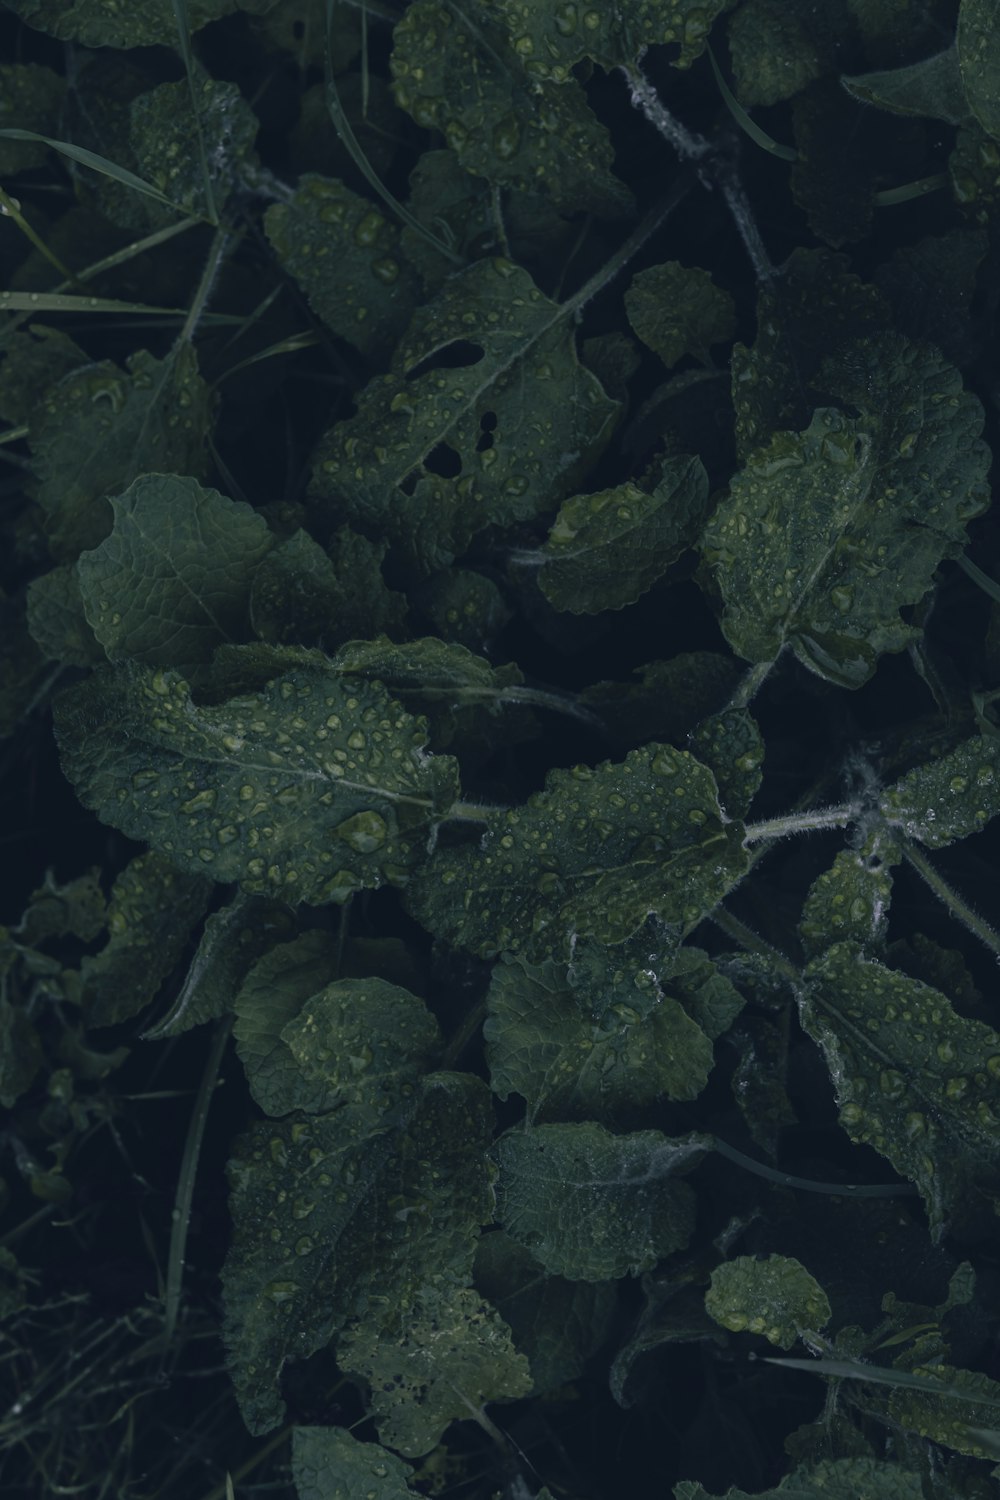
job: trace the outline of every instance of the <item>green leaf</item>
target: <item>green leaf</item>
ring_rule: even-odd
[[[264,218],[265,232],[282,266],[298,282],[317,317],[374,362],[390,351],[407,325],[417,300],[418,280],[400,249],[400,230],[370,203],[338,181],[309,173],[302,178],[291,202],[271,205]]]
[[[204,915],[212,890],[211,881],[201,875],[182,873],[171,862],[153,851],[134,857],[114,882],[108,905],[107,920],[108,940],[99,953],[81,960],[85,1015],[89,1027],[110,1026],[132,1018],[149,1004],[183,952],[192,931]]]
[[[483,1030],[492,1089],[504,1100],[515,1091],[527,1100],[529,1121],[560,1119],[594,1119],[613,1125],[657,1104],[658,1099],[693,1100],[703,1091],[713,1064],[712,1044],[675,998],[664,994],[646,1016],[625,1001],[608,1005],[603,1015],[597,1018],[570,985],[564,966],[552,963],[535,966],[513,957],[495,967],[488,996],[488,1017]],[[614,950],[603,950],[607,990],[618,978]]]
[[[237,1141],[228,1168],[233,1237],[222,1275],[229,1366],[244,1422],[257,1435],[280,1424],[285,1409],[277,1384],[284,1364],[323,1349],[348,1320],[368,1314],[363,1327],[376,1337],[400,1337],[416,1298],[468,1285],[479,1227],[490,1217],[491,1194],[485,1160],[491,1128],[490,1094],[482,1083],[468,1074],[430,1074],[400,1106],[397,1128],[375,1135],[359,1133],[339,1113],[259,1122]]]
[[[435,1446],[452,1419],[466,1419],[491,1400],[514,1399],[529,1394],[532,1384],[526,1357],[514,1349],[509,1329],[496,1310],[471,1288],[436,1289],[418,1297],[399,1332],[380,1336],[369,1319],[347,1330],[339,1342],[339,1363],[367,1381],[372,1393],[372,1411],[382,1442],[410,1457],[420,1456]]]
[[[1000,812],[1000,739],[980,734],[973,736],[948,753],[913,769],[898,782],[884,791],[879,798],[879,810],[891,826],[930,848],[940,848],[980,831]]]
[[[933,118],[957,125],[969,116],[969,104],[964,94],[957,47],[954,43],[941,52],[904,66],[841,78],[841,84],[851,96],[864,102],[900,115]]]
[[[807,896],[798,930],[807,958],[816,957],[832,943],[847,943],[860,951],[879,944],[884,940],[893,886],[890,870],[872,850],[861,851],[843,850],[837,854],[831,868],[816,879]]]
[[[45,1050],[36,1028],[22,1006],[13,1004],[0,990],[0,1107],[10,1111],[22,1095],[28,1091],[45,1062]]]
[[[862,411],[856,419],[831,408],[818,410],[805,433],[780,433],[750,457],[706,529],[702,552],[726,601],[722,629],[735,650],[751,662],[772,662],[787,644],[809,670],[841,686],[856,688],[871,678],[881,652],[902,650],[919,632],[901,617],[900,609],[918,602],[931,587],[934,568],[966,546],[965,524],[987,505],[988,451],[979,439],[983,416],[978,400],[962,390],[960,375],[930,348],[889,335],[856,342],[823,368],[829,386]]]
[[[710,345],[731,340],[736,332],[735,306],[729,293],[716,285],[707,271],[672,261],[648,268],[636,274],[624,299],[629,322],[637,335],[669,368],[689,353],[705,365],[711,362]]]
[[[726,8],[726,0],[629,0],[612,7],[545,0],[535,4],[526,0],[498,0],[497,9],[509,29],[512,49],[521,59],[529,77],[566,84],[577,64],[589,58],[608,72],[618,67],[635,67],[649,46],[679,47],[679,54],[670,58],[675,67],[688,68],[702,53],[715,18]]]
[[[33,63],[1,63],[0,68],[0,129],[17,128],[26,129],[44,136],[57,134],[66,88],[65,80],[49,68]],[[44,166],[47,158],[47,148],[41,142],[0,139],[0,174],[5,178],[20,172]]]
[[[234,83],[216,81],[198,67],[193,75],[193,88],[186,78],[174,83],[165,83],[137,97],[130,106],[130,141],[141,176],[164,194],[179,211],[217,221],[215,206],[223,207],[256,165],[253,147],[258,128],[257,118]],[[206,190],[205,163],[212,196]]]
[[[762,1335],[771,1343],[789,1349],[804,1332],[818,1332],[828,1323],[832,1314],[829,1301],[821,1286],[796,1258],[772,1254],[762,1260],[743,1255],[722,1263],[712,1272],[710,1288],[705,1295],[705,1309],[717,1323],[733,1332],[748,1332]]]
[[[739,100],[744,106],[771,105],[792,97],[816,79],[835,70],[840,48],[853,39],[851,18],[844,0],[830,0],[820,8],[806,0],[747,0],[728,19],[728,42]]]
[[[394,30],[392,62],[395,101],[422,127],[440,130],[465,171],[503,187],[547,193],[556,207],[566,212],[585,211],[613,218],[630,212],[632,194],[610,170],[614,153],[608,133],[592,113],[579,83],[573,78],[562,84],[533,79],[524,67],[528,58],[484,6],[479,8],[473,21],[462,20],[438,0],[414,0]]]
[[[500,1172],[497,1184],[497,1215],[506,1232],[529,1249],[546,1271],[578,1281],[597,1282],[640,1273],[687,1244],[694,1227],[694,1195],[688,1184],[669,1180],[709,1149],[705,1137],[670,1138],[655,1130],[615,1136],[594,1122],[540,1125],[503,1134],[492,1151]]]
[[[502,259],[478,262],[452,275],[433,300],[417,311],[394,356],[392,372],[374,379],[357,397],[357,414],[334,425],[319,443],[309,495],[355,525],[370,528],[405,549],[427,572],[449,564],[483,527],[532,519],[571,487],[576,476],[599,455],[609,438],[619,409],[577,360],[569,306],[556,304],[539,292],[526,271]],[[529,412],[522,401],[526,382],[540,394]]]
[[[252,581],[250,608],[253,627],[263,640],[276,644],[315,643],[328,647],[337,641],[402,631],[407,610],[406,597],[388,588],[379,566],[387,545],[374,543],[347,527],[340,527],[331,540],[329,555],[305,530],[297,530],[264,558]]]
[[[987,134],[995,139],[1000,137],[1000,6],[996,0],[961,0],[956,37],[958,63],[968,105]]]
[[[706,515],[709,483],[700,459],[681,455],[666,462],[666,473],[651,495],[629,481],[598,493],[574,496],[563,503],[537,560],[540,564],[539,587],[556,609],[589,614],[628,606],[648,590],[697,538]]]
[[[939,1239],[950,1221],[974,1210],[982,1193],[1000,1189],[1000,1158],[997,1151],[997,1121],[1000,1116],[1000,1036],[985,1023],[960,1016],[941,992],[918,980],[863,959],[849,944],[834,944],[804,970],[808,984],[798,1003],[802,1025],[822,1050],[836,1090],[841,1123],[853,1141],[869,1145],[889,1159],[898,1173],[916,1183],[924,1200],[935,1239]]]
[[[245,638],[249,632],[248,606],[251,583],[259,564],[274,542],[264,519],[249,506],[175,474],[147,474],[136,479],[123,494],[109,498],[115,522],[109,535],[96,549],[82,553],[77,566],[86,616],[110,661],[134,660],[152,666],[173,666],[181,670],[209,659],[218,643]]]
[[[707,651],[684,652],[666,661],[651,661],[633,670],[639,681],[625,682],[601,681],[590,685],[579,694],[579,703],[600,715],[611,741],[620,751],[654,740],[685,741],[688,734],[703,717],[721,707],[735,690],[740,676],[738,664],[730,657]]]
[[[135,478],[153,471],[202,476],[207,468],[206,440],[211,426],[214,403],[210,390],[200,376],[193,347],[185,342],[161,362],[142,350],[129,358],[127,375],[109,360],[86,366],[53,385],[30,422],[29,441],[38,482],[37,499],[45,513],[49,543],[58,561],[72,561],[82,549],[98,546],[112,526],[112,512],[106,497],[123,492]]]
[[[136,0],[124,8],[114,0],[10,0],[9,8],[27,24],[62,40],[79,42],[86,47],[128,48],[158,45],[175,46],[177,42],[177,22],[171,0]],[[237,8],[237,0],[188,0],[185,7],[190,30],[194,31]],[[249,10],[259,8],[261,0],[239,0],[240,8]]]
[[[72,338],[55,328],[44,324],[32,324],[22,329],[8,330],[2,346],[3,358],[0,368],[0,417],[15,426],[26,423],[49,388],[87,362],[87,355]]]
[[[924,1492],[919,1475],[901,1467],[898,1462],[883,1462],[867,1457],[847,1457],[821,1461],[804,1469],[800,1468],[787,1475],[777,1487],[751,1495],[737,1488],[730,1488],[724,1497],[714,1497],[699,1484],[687,1480],[674,1486],[674,1500],[922,1500]]]
[[[314,1115],[337,1110],[354,1134],[375,1132],[399,1101],[408,1097],[440,1040],[436,1023],[421,999],[402,988],[376,977],[332,980],[337,947],[326,933],[315,930],[272,948],[253,966],[236,995],[234,1037],[255,1101],[273,1118],[298,1110]]]
[[[26,620],[32,637],[47,659],[81,667],[94,667],[107,662],[106,652],[98,641],[86,616],[76,565],[63,564],[32,580],[28,587],[26,601]]]
[[[379,683],[345,682],[330,667],[300,668],[270,680],[260,693],[206,706],[195,705],[183,677],[131,665],[100,672],[61,695],[55,710],[64,768],[81,801],[133,838],[146,840],[183,869],[222,881],[239,880],[248,892],[316,903],[344,900],[354,889],[406,881],[411,868],[425,857],[426,835],[454,803],[458,789],[454,761],[424,755],[425,726],[394,704]]]
[[[412,1471],[409,1466],[380,1444],[361,1442],[345,1428],[297,1426],[292,1429],[292,1476],[299,1500],[355,1500],[363,1494],[367,1500],[411,1500],[415,1493],[408,1481]]]
[[[512,1331],[515,1345],[529,1360],[534,1395],[552,1391],[580,1376],[589,1358],[599,1349],[610,1331],[618,1300],[615,1282],[584,1283],[546,1274],[531,1253],[501,1230],[483,1235],[477,1247],[474,1268],[475,1286],[492,1301]]]
[[[718,783],[721,802],[731,816],[744,817],[762,783],[765,743],[758,724],[747,709],[728,709],[701,721],[690,734],[690,745],[700,760],[712,770]]]
[[[714,778],[691,754],[656,744],[631,752],[622,763],[551,770],[544,790],[531,796],[522,808],[489,814],[480,845],[438,849],[434,861],[416,875],[405,897],[412,914],[435,934],[484,957],[509,949],[532,959],[559,958],[568,962],[576,939],[589,936],[605,944],[621,943],[655,914],[679,938],[712,910],[747,867],[740,824],[723,825]]]

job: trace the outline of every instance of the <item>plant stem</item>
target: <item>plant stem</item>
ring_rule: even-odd
[[[962,923],[1000,960],[1000,935],[968,905],[966,901],[947,883],[922,851],[909,841],[903,841],[902,848],[904,858],[917,871],[938,897],[948,908],[954,918]]]
[[[794,985],[801,986],[802,977],[797,967],[782,953],[756,934],[738,918],[721,906],[708,914],[708,919],[748,951],[757,953],[768,959],[774,967],[779,972]]]
[[[229,231],[220,227],[216,232],[194,297],[185,322],[178,339],[178,345],[191,341],[198,323],[205,308],[221,264],[230,236]]]
[[[859,807],[852,803],[803,813],[795,813],[747,825],[745,831],[744,844],[750,844],[765,840],[771,840],[798,833],[845,826],[858,816]]]

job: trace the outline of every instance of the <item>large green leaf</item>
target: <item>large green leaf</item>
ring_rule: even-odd
[[[849,943],[833,944],[804,971],[808,982],[798,1002],[802,1024],[823,1051],[836,1091],[842,1125],[853,1140],[874,1147],[918,1187],[926,1205],[935,1238],[940,1238],[951,1220],[977,1210],[984,1193],[1000,1193],[1000,1035],[982,1022],[958,1015],[945,995],[923,982],[863,958]]]
[[[634,67],[649,46],[669,46],[681,49],[672,59],[675,66],[687,68],[702,53],[715,17],[726,8],[726,0],[624,0],[613,6],[552,0],[497,0],[496,8],[508,27],[513,48],[530,76],[565,84],[576,65],[588,57],[607,71],[621,66]]]
[[[176,46],[178,41],[176,12],[171,0],[131,0],[126,7],[114,0],[11,0],[9,7],[28,24],[65,41],[75,41],[91,48],[128,48],[158,45]],[[185,0],[184,11],[188,27],[192,32],[238,8],[249,10],[266,9],[271,0]]]
[[[222,1275],[225,1304],[225,1333],[231,1372],[244,1420],[255,1434],[279,1425],[285,1408],[277,1385],[285,1363],[320,1351],[349,1319],[364,1316],[369,1338],[400,1338],[415,1300],[467,1286],[480,1227],[490,1216],[492,1198],[485,1159],[492,1124],[489,1091],[469,1074],[432,1074],[400,1104],[394,1127],[374,1135],[353,1127],[340,1113],[259,1122],[237,1141],[228,1168],[233,1237]]]
[[[887,1404],[889,1421],[901,1428],[961,1453],[980,1458],[997,1458],[997,1431],[1000,1427],[1000,1383],[980,1372],[957,1368],[946,1363],[936,1363],[929,1366],[916,1366],[911,1373],[926,1380],[941,1383],[948,1391],[939,1396],[927,1389],[900,1388],[892,1391]],[[983,1442],[980,1435],[985,1428],[994,1441]],[[955,1400],[956,1390],[965,1394],[966,1400]]]
[[[314,312],[330,328],[373,360],[390,351],[412,315],[419,283],[400,247],[400,230],[367,200],[337,180],[309,174],[303,177],[291,202],[271,205],[265,216],[264,227],[280,263],[302,288]]]
[[[292,1433],[292,1475],[299,1500],[355,1500],[363,1494],[367,1500],[412,1500],[415,1492],[408,1484],[409,1466],[380,1444],[359,1441],[347,1428],[296,1426]]]
[[[449,278],[435,298],[418,310],[395,353],[391,372],[375,379],[358,395],[356,415],[333,426],[318,444],[309,494],[339,516],[403,546],[428,571],[450,564],[483,527],[533,518],[565,493],[608,442],[619,408],[577,360],[570,309],[543,296],[525,270],[505,260],[479,261]]]
[[[878,806],[892,828],[900,828],[906,835],[931,848],[940,848],[980,831],[1000,812],[1000,740],[993,736],[975,735],[948,753],[914,769],[882,793]]]
[[[606,490],[574,496],[564,501],[537,558],[539,587],[556,609],[588,614],[624,607],[634,602],[655,583],[697,538],[706,515],[709,486],[706,472],[699,458],[680,455],[667,459],[663,476],[650,495],[630,481]]]
[[[687,1244],[694,1227],[694,1193],[688,1184],[670,1180],[709,1149],[708,1139],[694,1135],[675,1139],[651,1130],[615,1136],[594,1122],[541,1125],[528,1130],[519,1128],[502,1135],[493,1151],[500,1173],[496,1188],[498,1218],[508,1233],[529,1249],[547,1272],[590,1283],[638,1274]]]
[[[504,1100],[514,1091],[527,1099],[529,1120],[592,1119],[611,1124],[634,1117],[635,1112],[654,1107],[660,1099],[692,1100],[703,1090],[713,1063],[712,1044],[675,998],[661,994],[646,1016],[624,1003],[608,1006],[603,1016],[595,1017],[571,987],[562,964],[531,965],[514,956],[494,969],[488,999],[489,1014],[484,1029],[492,1088]],[[614,950],[603,950],[608,983],[612,980]]]
[[[274,544],[265,520],[247,505],[200,486],[194,479],[171,474],[147,474],[136,479],[123,494],[109,498],[114,518],[112,531],[96,549],[81,554],[77,566],[86,617],[112,662],[130,658],[151,666],[172,666],[182,671],[194,663],[207,661],[218,644],[248,637],[250,586],[258,565]]]
[[[371,1318],[347,1329],[338,1346],[339,1362],[348,1370],[365,1378],[372,1393],[371,1411],[383,1443],[412,1458],[433,1448],[452,1419],[464,1419],[491,1400],[516,1398],[530,1393],[532,1385],[527,1358],[514,1349],[509,1328],[492,1305],[470,1287],[450,1287],[421,1293],[409,1309],[402,1329],[380,1334]]]
[[[0,129],[12,128],[31,131],[44,136],[55,136],[57,132],[66,89],[65,80],[49,68],[33,63],[12,63],[0,63]],[[47,149],[43,142],[0,139],[0,171],[5,177],[45,164]]]
[[[713,774],[688,753],[655,743],[630,753],[624,761],[549,772],[544,790],[531,796],[522,808],[490,814],[479,845],[443,848],[412,883],[405,899],[412,913],[435,934],[485,957],[508,949],[532,959],[559,958],[568,962],[577,939],[588,936],[608,945],[623,942],[655,914],[678,939],[714,908],[747,867],[740,823],[723,823]]]
[[[55,712],[64,769],[82,801],[132,838],[145,839],[183,869],[222,881],[239,880],[248,892],[317,903],[343,900],[355,889],[405,881],[412,867],[425,857],[426,833],[447,813],[458,793],[455,765],[449,757],[424,755],[424,726],[394,703],[378,682],[346,681],[329,667],[300,668],[271,679],[260,693],[210,705],[196,705],[182,676],[130,665],[99,672],[60,696]]]
[[[505,188],[514,187],[549,194],[556,207],[571,213],[583,209],[609,218],[629,213],[632,194],[610,170],[613,156],[610,136],[592,113],[579,83],[572,78],[562,86],[530,77],[525,67],[531,48],[523,50],[485,6],[479,7],[473,20],[459,15],[439,0],[414,0],[394,30],[392,62],[395,100],[421,127],[439,130],[466,171]]]
[[[831,1306],[825,1292],[816,1280],[796,1258],[773,1254],[761,1260],[747,1255],[722,1262],[712,1273],[710,1286],[705,1298],[705,1308],[714,1320],[731,1331],[759,1334],[778,1347],[789,1349],[804,1332],[819,1332],[831,1319]]]
[[[108,360],[73,371],[49,390],[30,422],[29,440],[38,484],[37,498],[46,515],[49,543],[58,560],[73,560],[81,549],[98,546],[112,526],[112,513],[106,497],[122,493],[136,477],[155,471],[203,477],[208,462],[206,441],[211,425],[215,399],[200,375],[193,346],[186,341],[160,362],[142,349],[128,359],[128,375]]]
[[[183,214],[206,216],[214,222],[256,164],[252,148],[259,126],[256,117],[235,83],[216,81],[198,67],[191,78],[163,84],[138,96],[130,106],[130,142],[140,175],[168,198]]]
[[[936,566],[964,550],[967,522],[986,508],[989,453],[979,436],[984,418],[979,400],[962,390],[960,374],[928,346],[914,345],[896,334],[857,341],[825,364],[820,378],[862,413],[856,418],[830,407],[817,410],[807,431],[779,433],[751,456],[706,528],[702,550],[725,602],[722,627],[734,650],[751,662],[772,662],[787,644],[809,670],[841,686],[856,688],[872,677],[880,653],[901,650],[920,634],[900,613],[930,590]]]

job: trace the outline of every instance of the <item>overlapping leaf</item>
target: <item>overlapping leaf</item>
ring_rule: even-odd
[[[695,1135],[674,1139],[653,1130],[615,1136],[594,1122],[541,1125],[529,1130],[517,1129],[502,1136],[492,1151],[500,1171],[496,1189],[498,1218],[508,1233],[532,1252],[547,1272],[577,1281],[597,1282],[647,1271],[661,1258],[685,1246],[694,1228],[694,1193],[688,1184],[670,1179],[693,1164],[707,1149],[707,1139]]]
[[[489,814],[487,829],[478,846],[439,848],[432,863],[418,874],[407,893],[408,908],[432,932],[485,957],[508,949],[533,959],[570,959],[575,941],[588,936],[606,944],[622,943],[654,914],[678,936],[699,923],[747,868],[740,823],[723,824],[714,777],[691,754],[656,743],[630,753],[624,761],[549,772],[545,789],[529,798],[522,808]]]
[[[966,542],[965,524],[986,506],[989,452],[979,438],[984,414],[977,399],[962,390],[960,375],[931,349],[891,334],[856,342],[823,368],[827,383],[862,412],[855,418],[829,407],[818,410],[804,433],[782,432],[751,456],[706,529],[702,548],[726,603],[721,626],[734,649],[750,662],[769,662],[787,645],[810,670],[841,686],[858,687],[871,677],[881,652],[902,650],[919,633],[899,612],[923,598],[941,561],[959,554]]]
[[[374,379],[359,396],[357,414],[329,429],[316,452],[310,493],[314,500],[336,505],[337,514],[404,547],[427,572],[450,563],[483,527],[532,518],[565,493],[609,440],[618,408],[577,360],[572,324],[566,309],[544,297],[524,270],[505,260],[479,261],[448,279],[435,299],[418,310],[394,356],[392,372]]]
[[[668,369],[689,353],[707,365],[710,361],[710,345],[731,340],[735,332],[735,308],[730,294],[715,284],[708,272],[698,267],[687,267],[678,262],[667,262],[639,272],[633,279],[625,298],[625,307],[632,329],[661,359]]]
[[[328,668],[300,668],[271,679],[259,694],[202,706],[195,704],[183,677],[130,665],[100,672],[63,694],[57,706],[57,732],[65,770],[82,802],[133,838],[145,839],[183,869],[224,881],[239,880],[247,891],[297,901],[343,901],[354,889],[401,882],[424,856],[426,835],[454,802],[459,787],[453,760],[424,755],[424,726],[394,703],[379,683],[346,681]]]
[[[842,850],[836,855],[832,867],[816,879],[807,896],[799,926],[799,934],[808,957],[814,957],[833,942],[848,942],[860,950],[870,948],[884,939],[893,884],[889,868],[871,851]]]
[[[714,1320],[731,1331],[759,1334],[778,1347],[789,1350],[804,1331],[820,1332],[831,1319],[831,1306],[826,1294],[816,1280],[796,1258],[773,1254],[762,1260],[749,1256],[740,1256],[722,1263],[712,1273],[710,1287],[705,1297],[706,1309]]]
[[[621,66],[634,67],[649,46],[669,46],[681,49],[672,59],[676,67],[687,68],[702,53],[715,17],[726,8],[725,0],[627,0],[612,7],[564,0],[498,0],[498,9],[510,33],[512,46],[530,76],[565,84],[576,65],[587,57],[608,71]]]
[[[983,1192],[1000,1192],[1000,1035],[984,1023],[958,1015],[945,995],[925,983],[861,957],[849,943],[833,944],[804,971],[809,982],[798,1007],[803,1026],[821,1048],[837,1094],[841,1123],[854,1141],[868,1144],[890,1160],[898,1173],[916,1183],[925,1202],[935,1237],[939,1238],[951,1220],[976,1211]]]

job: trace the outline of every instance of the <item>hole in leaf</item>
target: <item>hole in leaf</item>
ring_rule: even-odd
[[[297,20],[293,22],[292,29],[293,36],[297,41],[301,41],[305,34],[305,23],[301,20]]]
[[[494,411],[486,411],[480,421],[481,433],[476,445],[476,452],[483,452],[493,447],[493,439],[492,435],[497,425],[497,417]]]
[[[481,345],[467,340],[455,340],[438,349],[419,362],[406,373],[406,380],[411,381],[429,372],[439,369],[451,369],[468,367],[476,364],[484,358],[485,351]]]
[[[462,461],[459,452],[446,443],[438,443],[427,456],[424,460],[424,468],[429,472],[445,478],[455,478],[462,472]]]
[[[399,489],[408,496],[414,493],[419,477],[417,471],[412,471],[399,483]]]

